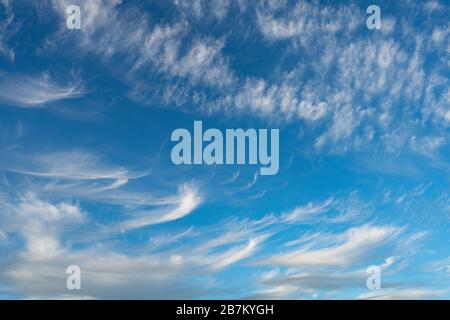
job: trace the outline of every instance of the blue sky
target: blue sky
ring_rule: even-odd
[[[363,299],[367,298],[446,299],[450,298],[450,205],[449,196],[450,57],[449,1],[380,1],[382,30],[369,30],[366,25],[368,1],[169,0],[165,1],[74,0],[0,0],[0,298],[184,298]],[[171,132],[178,128],[192,129],[194,120],[202,120],[204,128],[280,128],[280,172],[274,176],[260,176],[258,165],[175,166],[171,160]],[[71,3],[81,6],[82,30],[67,30],[65,10]],[[66,267],[77,264],[82,270],[82,290],[66,290]],[[381,267],[381,290],[366,288],[367,266]]]

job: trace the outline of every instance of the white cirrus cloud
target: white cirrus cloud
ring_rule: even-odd
[[[77,98],[83,96],[85,92],[80,81],[75,80],[66,84],[55,81],[48,73],[33,76],[1,73],[0,76],[0,103],[15,107],[33,108],[34,107],[42,107],[54,102],[64,100]]]
[[[122,223],[118,228],[122,230],[127,230],[139,228],[151,225],[159,224],[180,219],[188,215],[200,205],[202,201],[202,198],[196,189],[188,185],[183,185],[178,196],[170,201],[172,203],[168,208],[138,212],[133,215],[133,218]]]
[[[259,265],[281,265],[291,267],[347,266],[360,261],[369,255],[372,250],[379,248],[401,232],[401,228],[390,226],[377,227],[368,225],[352,228],[343,233],[336,236],[337,245],[315,249],[311,248],[305,249],[301,248],[285,253],[280,254],[254,262]]]

